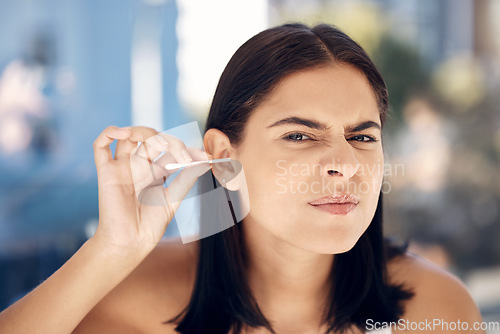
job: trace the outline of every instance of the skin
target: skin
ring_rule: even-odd
[[[383,164],[382,142],[368,143],[351,141],[354,135],[365,134],[380,139],[380,130],[372,128],[356,133],[344,132],[347,126],[368,120],[379,122],[375,99],[368,83],[361,73],[349,66],[333,65],[326,68],[304,71],[286,78],[273,92],[269,99],[254,111],[247,124],[241,146],[234,147],[222,132],[212,129],[206,133],[204,144],[207,151],[215,158],[231,157],[241,162],[245,171],[251,205],[250,213],[242,222],[250,259],[249,278],[251,287],[261,308],[278,333],[320,333],[318,316],[325,302],[327,276],[335,254],[349,250],[366,228],[375,210],[381,174],[362,173],[362,166],[375,167]],[[159,322],[174,316],[188,304],[194,282],[197,243],[184,245],[174,241],[161,243],[132,274],[98,305],[81,324],[76,333],[103,332],[129,319],[123,327],[126,333],[164,333],[175,326],[166,327]],[[406,303],[403,319],[416,322],[439,319],[450,322],[460,320],[472,323],[481,319],[478,309],[461,281],[446,271],[415,255],[408,254],[388,262],[389,280],[394,283],[402,283],[415,291],[416,296]],[[324,164],[323,174],[285,175],[291,179],[309,184],[322,178],[334,180],[336,185],[351,184],[348,190],[360,198],[359,206],[347,216],[330,215],[310,207],[308,201],[325,195],[312,192],[297,194],[283,193],[275,181],[283,171],[275,165],[278,160],[286,160],[286,168],[294,164]],[[328,129],[321,131],[309,129],[301,125],[290,125],[268,128],[270,124],[291,115],[325,122]],[[291,143],[283,141],[282,136],[291,132],[300,132],[320,138],[318,142]],[[364,182],[372,185],[375,191],[355,192],[356,186]],[[333,176],[324,172],[331,168],[340,171]],[[248,329],[246,333],[265,333],[265,331]],[[435,333],[453,333],[437,327]],[[152,321],[143,321],[145,316]]]
[[[227,155],[241,162],[245,171],[250,201],[250,213],[243,221],[244,233],[250,255],[249,278],[255,295],[265,314],[270,314],[278,331],[304,333],[305,327],[312,323],[319,323],[328,285],[327,281],[335,253],[340,253],[351,249],[368,226],[375,211],[382,179],[383,157],[380,128],[372,127],[359,132],[346,132],[345,128],[367,121],[380,125],[379,113],[376,100],[369,83],[360,71],[344,65],[335,65],[300,72],[287,77],[276,88],[267,101],[253,112],[246,126],[244,142],[238,147],[232,147],[220,131],[210,129],[205,138],[207,150],[216,156]],[[310,201],[339,192],[348,192],[358,196],[360,200],[354,211],[346,215],[332,215],[309,205]],[[269,127],[277,122],[290,117],[312,120],[324,124],[325,129],[316,129],[300,124],[286,124]],[[327,174],[331,168],[339,172],[332,175]],[[324,181],[330,187],[321,187]]]
[[[348,131],[349,127],[367,121],[380,124],[375,97],[365,77],[354,68],[339,64],[299,72],[284,79],[267,100],[253,112],[246,126],[242,144],[234,147],[222,132],[211,128],[206,134],[203,142],[209,158],[231,157],[241,162],[245,172],[250,202],[250,213],[242,222],[249,255],[249,283],[259,305],[278,333],[320,333],[320,315],[328,291],[327,276],[336,255],[351,249],[368,226],[375,211],[382,177],[377,167],[383,166],[383,153],[379,129],[373,127],[357,132]],[[103,132],[94,145],[99,183],[100,222],[96,234],[57,272],[19,302],[0,315],[0,332],[99,333],[174,333],[174,325],[162,325],[164,321],[176,316],[189,302],[194,283],[197,248],[196,242],[184,245],[178,240],[159,241],[176,208],[174,204],[166,208],[145,206],[130,198],[133,193],[129,156],[138,142],[155,135],[156,131],[145,128],[120,129],[110,128]],[[404,284],[415,291],[416,296],[406,303],[403,318],[414,322],[437,318],[446,321],[482,321],[477,308],[463,284],[454,276],[422,259],[409,254],[393,260],[388,265],[388,277],[391,282]],[[308,202],[337,191],[350,192],[360,198],[355,210],[344,216],[329,214],[312,207]],[[334,183],[328,191],[310,186],[307,191],[294,194],[290,187],[285,190],[277,181],[280,176],[298,183],[310,185],[325,179]],[[269,126],[280,120],[292,116],[310,119],[325,124],[325,129],[320,130],[298,125]],[[165,198],[174,193],[185,193],[200,172],[184,174],[178,184],[165,191]],[[192,160],[207,159],[201,152],[186,149],[180,142],[169,142],[179,152],[188,152]],[[296,164],[321,167],[314,173],[294,173]],[[114,139],[118,140],[116,156],[112,157],[108,146]],[[292,134],[294,139],[314,138],[315,141],[293,142],[282,139]],[[265,331],[248,329],[245,333],[265,333]],[[434,333],[462,333],[438,329]],[[373,137],[379,141],[367,142],[364,135]],[[177,155],[176,162],[186,159],[185,155]],[[164,191],[154,187],[151,191]],[[297,136],[298,132],[309,137]]]

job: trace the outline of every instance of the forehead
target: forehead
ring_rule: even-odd
[[[338,124],[343,125],[362,120],[371,120],[380,122],[377,100],[372,88],[365,75],[359,70],[352,66],[343,64],[332,64],[327,66],[304,70],[285,77],[272,91],[268,97],[252,114],[251,119],[267,123],[285,116],[313,116],[333,125]]]

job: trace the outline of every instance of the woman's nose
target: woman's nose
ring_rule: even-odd
[[[323,175],[328,176],[332,176],[345,178],[349,179],[353,177],[360,168],[360,164],[355,155],[352,147],[344,138],[343,141],[339,141],[331,146],[329,154],[325,155],[322,162],[323,168]]]

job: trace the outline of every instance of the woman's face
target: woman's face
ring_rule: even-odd
[[[341,253],[350,250],[369,225],[376,209],[383,176],[383,154],[378,105],[371,86],[363,73],[350,65],[334,64],[328,66],[301,71],[288,76],[274,89],[266,101],[253,111],[247,123],[241,144],[235,149],[233,158],[239,160],[243,166],[248,187],[250,206],[249,215],[244,219],[245,229],[255,229],[260,233],[269,233],[278,239],[305,250],[327,254]],[[331,201],[324,196],[335,196],[343,193],[354,195],[351,199],[355,204],[319,204]]]

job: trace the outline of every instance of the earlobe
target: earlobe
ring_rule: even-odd
[[[212,159],[230,158],[231,162],[216,163],[212,164],[212,172],[222,186],[227,189],[235,191],[241,188],[241,180],[238,179],[243,176],[241,164],[237,160],[236,153],[230,142],[228,136],[218,129],[211,128],[205,133],[204,142],[204,146],[207,153]]]

